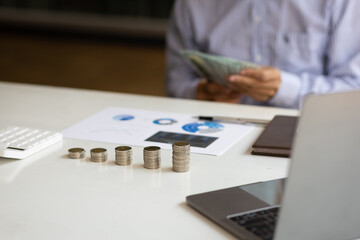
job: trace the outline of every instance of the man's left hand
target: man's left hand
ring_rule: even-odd
[[[241,93],[251,97],[258,101],[266,101],[273,97],[276,93],[280,86],[281,80],[281,75],[280,71],[276,68],[270,67],[261,67],[256,69],[246,69],[242,70],[239,74],[235,75],[230,75],[228,79],[229,85],[231,88]]]

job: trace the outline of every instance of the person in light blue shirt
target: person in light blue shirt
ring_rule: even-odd
[[[174,97],[226,102],[293,108],[300,108],[305,96],[311,94],[319,94],[360,88],[360,0],[176,0],[172,13],[167,34],[167,59],[166,90],[168,95]],[[224,86],[209,82],[198,75],[180,53],[184,49],[191,49],[211,54],[231,57],[240,60],[249,61],[264,66],[258,69],[248,69],[227,78],[228,85]]]

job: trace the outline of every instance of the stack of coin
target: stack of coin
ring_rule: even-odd
[[[190,165],[190,144],[187,142],[176,142],[172,144],[173,153],[172,158],[173,164],[173,168],[171,169],[175,172],[185,172],[189,171]]]
[[[131,165],[132,161],[132,148],[128,146],[120,146],[115,148],[115,156],[116,154],[115,162],[116,164],[124,166],[129,165]]]
[[[156,146],[150,146],[144,148],[144,167],[148,169],[156,169],[160,168],[161,164],[161,148]]]
[[[68,157],[72,159],[83,159],[85,156],[85,150],[82,148],[70,148],[68,151]]]
[[[103,162],[107,160],[107,150],[103,148],[93,148],[95,149],[91,149],[90,154],[91,152],[91,161],[96,162]]]

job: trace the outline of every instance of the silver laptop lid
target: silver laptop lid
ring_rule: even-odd
[[[360,91],[309,96],[305,101],[294,145],[289,176],[286,187],[282,207],[275,234],[275,240],[334,239],[353,239],[360,236]]]

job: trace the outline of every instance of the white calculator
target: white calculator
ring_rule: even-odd
[[[46,148],[56,143],[61,141],[63,137],[62,133],[53,131],[39,129],[35,129],[15,126],[11,126],[0,130],[0,157],[10,158],[21,159],[25,158]]]

